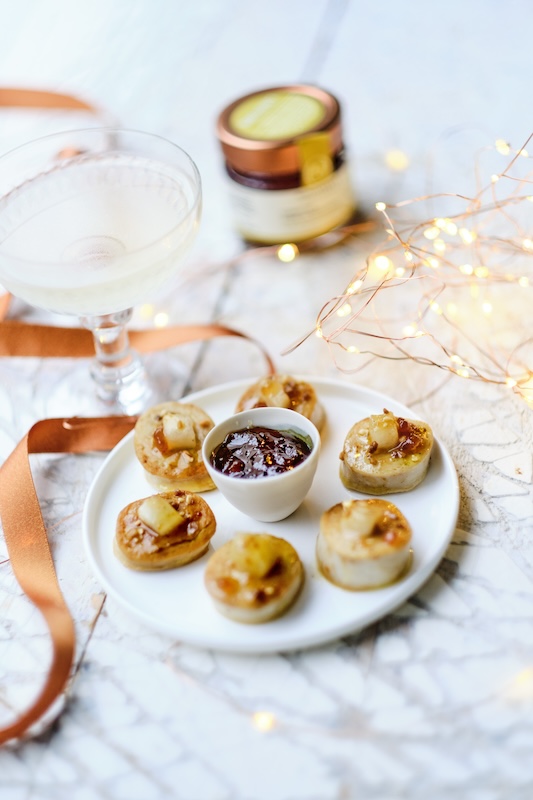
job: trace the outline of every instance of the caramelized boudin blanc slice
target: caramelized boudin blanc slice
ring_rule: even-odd
[[[265,622],[281,615],[294,601],[303,583],[304,577],[303,566],[295,549],[286,540],[266,534],[240,533],[223,545],[210,557],[205,574],[205,585],[218,611],[236,622],[252,624]]]
[[[152,407],[140,416],[135,426],[134,443],[136,456],[144,468],[149,482],[161,491],[177,488],[198,492],[215,488],[203,462],[201,450],[204,438],[215,423],[207,413],[195,405],[170,401]]]
[[[181,566],[200,557],[207,549],[216,527],[215,518],[209,506],[200,496],[184,490],[175,490],[135,501],[127,505],[118,515],[114,545],[115,554],[125,566],[139,570],[160,570]]]
[[[343,483],[348,489],[379,495],[410,490],[417,486],[424,478],[427,472],[433,443],[433,436],[430,426],[423,422],[397,417],[391,412],[384,409],[384,413],[367,417],[354,425],[347,434],[341,454],[340,476]]]
[[[236,413],[253,408],[268,406],[288,408],[297,412],[308,418],[320,430],[325,420],[325,413],[313,387],[308,383],[286,375],[276,375],[263,378],[248,388],[241,397],[236,407]]]
[[[331,582],[343,588],[354,590],[376,588],[392,583],[405,570],[410,554],[411,527],[397,507],[388,501],[376,498],[365,500],[348,500],[337,504],[325,512],[321,517],[316,547],[317,562],[321,572]]]

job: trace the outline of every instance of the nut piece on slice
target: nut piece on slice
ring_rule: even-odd
[[[220,613],[237,622],[251,624],[263,623],[282,615],[297,597],[304,580],[304,569],[296,550],[286,540],[263,533],[240,533],[223,545],[210,557],[205,574],[205,584],[216,608]]]
[[[135,454],[145,471],[149,483],[161,491],[177,488],[198,492],[214,489],[215,486],[206,469],[202,457],[202,442],[214,423],[210,416],[202,409],[192,404],[169,401],[150,408],[140,416],[135,426],[134,439]]]
[[[337,504],[322,514],[316,546],[317,563],[322,574],[331,582],[342,588],[353,590],[378,588],[394,582],[406,568],[410,557],[411,527],[397,506],[387,501],[376,498],[365,500],[348,500]]]
[[[341,454],[340,476],[343,483],[348,489],[379,495],[408,491],[416,487],[424,478],[428,470],[433,443],[433,435],[430,426],[426,423],[396,416],[385,408],[383,414],[372,415],[354,424],[346,436]]]
[[[122,509],[118,515],[114,543],[114,553],[126,567],[138,570],[162,570],[181,566],[195,560],[205,553],[216,528],[216,522],[212,510],[201,496],[184,490],[176,490],[169,492],[155,495],[132,502]]]
[[[236,413],[258,407],[275,407],[288,408],[297,412],[311,420],[319,431],[323,426],[325,421],[325,412],[314,389],[308,382],[299,380],[287,375],[273,375],[259,380],[245,391],[239,400],[236,407]]]

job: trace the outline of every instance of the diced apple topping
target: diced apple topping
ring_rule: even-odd
[[[163,415],[162,423],[163,429],[163,435],[169,450],[175,450],[194,449],[196,446],[196,437],[193,422],[188,416],[184,416],[175,412],[168,412]]]
[[[164,498],[158,495],[154,495],[144,500],[138,508],[138,516],[145,525],[159,535],[164,536],[170,533],[178,527],[185,521],[185,517],[178,511]]]
[[[237,579],[241,579],[250,576],[257,578],[262,578],[266,576],[275,564],[278,558],[278,554],[272,544],[271,540],[267,538],[259,537],[248,534],[238,534],[233,541],[235,546],[232,555],[232,571]]]
[[[346,506],[350,513],[343,519],[343,533],[350,538],[366,538],[372,535],[373,530],[379,521],[383,519],[383,509],[374,507],[366,503],[354,504],[350,501],[346,501]]]
[[[268,379],[261,385],[261,399],[269,406],[288,408],[290,407],[290,397],[284,390],[282,382],[275,379]]]
[[[377,446],[374,451],[382,452],[390,450],[396,446],[399,442],[398,427],[396,418],[393,413],[388,412],[381,415],[371,415],[369,419],[368,437],[371,446],[375,442]]]

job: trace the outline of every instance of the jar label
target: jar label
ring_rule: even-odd
[[[330,152],[330,146],[328,133],[320,132],[297,139],[297,145],[300,163],[301,183],[305,186],[320,182],[333,172],[334,168],[333,159]]]
[[[235,228],[246,239],[266,244],[301,240],[314,237],[348,221],[355,208],[355,202],[350,180],[348,165],[344,164],[337,170],[319,183],[293,189],[277,190],[265,190],[248,187],[237,183],[229,179],[229,196],[233,211]]]

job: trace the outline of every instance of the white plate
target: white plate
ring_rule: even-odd
[[[326,410],[327,420],[322,435],[322,452],[312,488],[302,506],[286,520],[274,523],[257,522],[234,509],[217,490],[203,494],[217,518],[217,531],[211,542],[215,550],[238,531],[267,532],[286,538],[295,546],[305,567],[306,577],[304,588],[295,604],[283,617],[265,624],[250,626],[233,622],[220,615],[214,608],[203,584],[203,575],[210,553],[185,567],[157,573],[131,571],[114,557],[112,546],[117,515],[127,503],[153,493],[134,454],[133,433],[128,434],[110,453],[97,474],[89,491],[83,515],[83,538],[89,561],[103,588],[125,608],[148,626],[196,646],[242,653],[279,652],[316,645],[356,631],[386,615],[415,593],[437,567],[451,539],[458,514],[459,488],[453,462],[443,445],[436,439],[428,474],[422,484],[411,492],[388,496],[401,510],[410,522],[413,530],[413,560],[408,574],[394,585],[376,590],[351,592],[336,587],[323,578],[317,570],[314,552],[320,514],[331,506],[349,497],[365,497],[345,488],[339,478],[339,456],[346,433],[357,420],[387,408],[397,414],[416,419],[418,415],[390,398],[362,387],[326,379],[306,378],[315,388]],[[239,381],[195,393],[183,399],[201,406],[217,422],[234,413],[235,402],[252,381]]]

